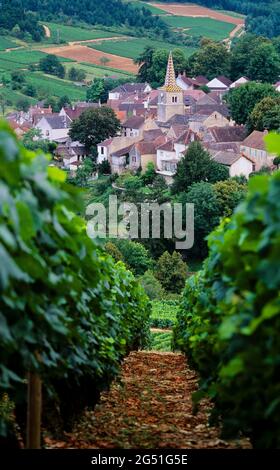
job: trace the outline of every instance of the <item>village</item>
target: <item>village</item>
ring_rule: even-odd
[[[232,89],[240,86],[250,81],[244,76],[233,82],[225,76],[219,76],[209,81],[205,76],[191,78],[183,74],[175,75],[172,53],[170,52],[166,73],[165,83],[159,89],[152,89],[148,83],[128,83],[121,85],[110,91],[106,105],[112,109],[121,123],[121,131],[115,136],[110,137],[97,145],[97,163],[109,162],[112,173],[121,174],[126,171],[146,170],[148,162],[152,162],[158,174],[163,176],[168,185],[172,183],[178,163],[187,150],[190,143],[199,140],[215,161],[228,167],[230,177],[245,175],[247,179],[250,174],[264,167],[273,168],[273,160],[275,156],[267,152],[264,141],[266,130],[260,131],[254,130],[249,136],[245,126],[236,124],[231,117],[230,110],[225,101],[226,94]],[[33,127],[40,138],[56,143],[55,158],[54,163],[74,174],[88,154],[84,145],[79,142],[70,140],[69,131],[72,122],[79,118],[85,110],[105,106],[98,103],[78,102],[71,106],[62,107],[59,113],[54,113],[51,107],[39,102],[26,112],[20,111],[9,114],[6,119],[20,138]],[[280,84],[276,83],[275,88],[280,92]]]

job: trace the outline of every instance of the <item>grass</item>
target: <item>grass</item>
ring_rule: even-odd
[[[68,70],[73,66],[79,70],[83,70],[86,74],[86,79],[88,80],[92,80],[95,78],[103,78],[105,77],[114,75],[114,77],[121,78],[125,78],[129,79],[134,77],[134,76],[127,73],[122,73],[121,71],[100,66],[96,66],[92,64],[86,63],[82,63],[68,64],[69,63],[65,64],[64,65],[67,71]],[[113,74],[111,73],[114,72]]]
[[[39,63],[40,59],[46,55],[44,52],[34,50],[26,49],[17,50],[8,52],[0,52],[0,69],[3,73],[3,71],[12,71],[18,69],[22,69],[26,70],[30,64],[34,64],[34,65]],[[60,61],[64,63],[70,62],[72,63],[75,62],[71,59],[63,58],[59,58]]]
[[[20,99],[23,99],[27,101],[31,106],[31,104],[35,104],[38,100],[38,99],[26,96],[18,91],[5,87],[1,87],[0,90],[0,94],[1,98],[5,99],[8,103],[6,107],[6,112],[10,111],[10,110],[15,108],[15,106]]]
[[[3,51],[9,48],[14,48],[18,47],[18,44],[10,39],[3,36],[0,36],[0,51]]]
[[[48,26],[51,32],[51,38],[45,38],[44,42],[54,43],[59,41],[57,41],[58,37],[62,42],[71,42],[88,40],[104,38],[112,37],[114,34],[111,32],[93,28],[89,29],[76,26],[70,26],[61,24],[44,22],[45,25]]]
[[[168,14],[168,13],[161,9],[149,4],[149,3],[144,2],[137,0],[130,0],[130,3],[134,3],[132,4],[137,8],[142,8],[144,7],[150,11],[153,15],[157,15],[164,16]]]
[[[32,72],[27,78],[27,82],[35,86],[39,94],[42,94],[46,96],[54,96],[61,97],[67,95],[72,101],[79,100],[86,100],[86,91],[84,87],[79,87],[67,80],[59,79],[59,78],[44,74],[40,72]]]
[[[172,350],[171,345],[172,335],[172,331],[154,332],[152,330],[151,335],[151,344],[150,349],[152,350],[165,351],[167,352]]]
[[[163,19],[171,28],[176,29],[186,29],[186,34],[194,36],[201,36],[209,38],[215,40],[221,40],[227,38],[235,26],[233,24],[217,20],[210,18],[203,18],[205,17],[198,18],[178,16],[169,16]]]
[[[180,48],[189,56],[194,50],[193,48],[183,47],[165,42],[161,41],[156,41],[151,39],[145,38],[134,38],[126,41],[107,41],[100,44],[89,44],[89,47],[107,53],[109,53],[123,57],[135,59],[143,52],[146,46],[152,46],[156,48],[171,50],[178,48]]]

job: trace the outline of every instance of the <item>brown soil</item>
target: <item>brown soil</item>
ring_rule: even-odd
[[[113,383],[109,392],[104,392],[99,403],[93,411],[87,411],[79,424],[72,433],[67,433],[64,440],[58,442],[53,440],[49,437],[45,439],[45,443],[48,448],[119,448],[123,449],[166,448],[188,449],[193,448],[251,448],[247,439],[229,442],[221,439],[219,429],[208,425],[209,403],[205,401],[201,404],[197,414],[193,414],[192,394],[197,388],[197,378],[194,372],[187,366],[185,357],[180,354],[164,352],[133,352],[123,362],[121,378]]]
[[[160,4],[156,3],[156,4],[150,3],[154,6],[168,12],[169,13],[174,15],[183,16],[199,17],[200,16],[207,17],[234,24],[239,25],[244,25],[244,19],[240,18],[236,18],[226,14],[203,7],[195,5],[167,4]]]
[[[106,65],[106,66],[136,74],[139,68],[134,63],[132,59],[122,57],[111,54],[106,53],[89,48],[89,47],[77,44],[77,45],[58,46],[56,47],[42,48],[41,51],[51,54],[54,54],[61,57],[69,58],[75,60],[79,62],[86,62],[90,63],[101,66],[100,57],[107,57],[110,61]]]

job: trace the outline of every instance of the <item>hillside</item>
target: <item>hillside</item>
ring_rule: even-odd
[[[198,0],[192,3],[199,4],[211,8],[215,8],[233,11],[243,14],[247,16],[246,23],[247,30],[259,35],[263,35],[269,37],[275,37],[280,35],[280,24],[279,20],[280,10],[280,4],[279,0],[223,0]],[[184,0],[177,0],[176,4],[185,3],[190,3]],[[162,3],[176,3],[169,0],[162,0]]]

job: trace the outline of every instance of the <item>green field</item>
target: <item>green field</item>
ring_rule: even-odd
[[[60,24],[43,22],[45,25],[49,27],[51,34],[51,38],[45,38],[43,42],[55,43],[59,40],[63,42],[71,42],[89,40],[93,39],[106,38],[114,36],[114,33],[98,29],[93,28],[89,29],[75,26],[69,26]]]
[[[144,7],[150,11],[154,15],[158,15],[163,16],[168,14],[169,13],[161,9],[149,4],[149,3],[144,2],[137,0],[131,0],[128,2],[133,3],[134,6],[138,8],[142,8]]]
[[[83,63],[65,63],[64,65],[67,71],[73,66],[79,70],[83,70],[86,74],[86,79],[88,80],[92,80],[95,78],[100,78],[109,77],[113,76],[119,78],[126,78],[129,80],[130,77],[134,76],[128,73],[123,73],[116,69],[112,69],[100,66],[96,66],[92,64],[81,62]]]
[[[3,36],[0,36],[0,51],[3,51],[9,48],[14,48],[19,47],[17,43],[10,39]]]
[[[172,336],[173,336],[172,331],[154,332],[152,330],[151,335],[151,344],[150,349],[152,350],[165,351],[167,352],[172,350],[171,346]]]
[[[0,71],[12,71],[18,69],[27,69],[29,65],[34,64],[38,64],[41,58],[47,55],[43,52],[27,49],[22,49],[8,52],[0,52]],[[61,58],[60,61],[64,63],[73,63],[73,59]]]
[[[169,16],[164,18],[164,20],[171,28],[176,29],[182,29],[186,30],[186,34],[193,36],[201,36],[209,38],[215,40],[221,40],[227,38],[232,30],[235,28],[235,25],[226,22],[220,21],[210,18],[203,18],[205,17],[198,18],[178,16]]]
[[[40,72],[31,72],[27,78],[27,82],[35,86],[39,94],[47,96],[54,96],[61,97],[67,95],[72,101],[79,100],[86,100],[86,91],[85,87],[80,87],[67,80],[63,80],[52,76],[46,75]]]
[[[188,56],[192,54],[195,49],[187,47],[181,47],[177,45],[161,41],[156,41],[151,39],[143,38],[134,38],[129,40],[119,41],[107,41],[100,44],[88,44],[88,46],[100,51],[117,55],[128,58],[135,59],[144,51],[145,47],[150,46],[157,48],[165,49],[169,50],[173,50],[177,48],[181,48]]]
[[[35,104],[38,100],[39,99],[29,97],[19,92],[6,87],[0,87],[0,99],[2,99],[6,100],[7,104],[6,105],[6,113],[10,110],[15,108],[16,103],[21,99],[23,99],[31,104]]]

